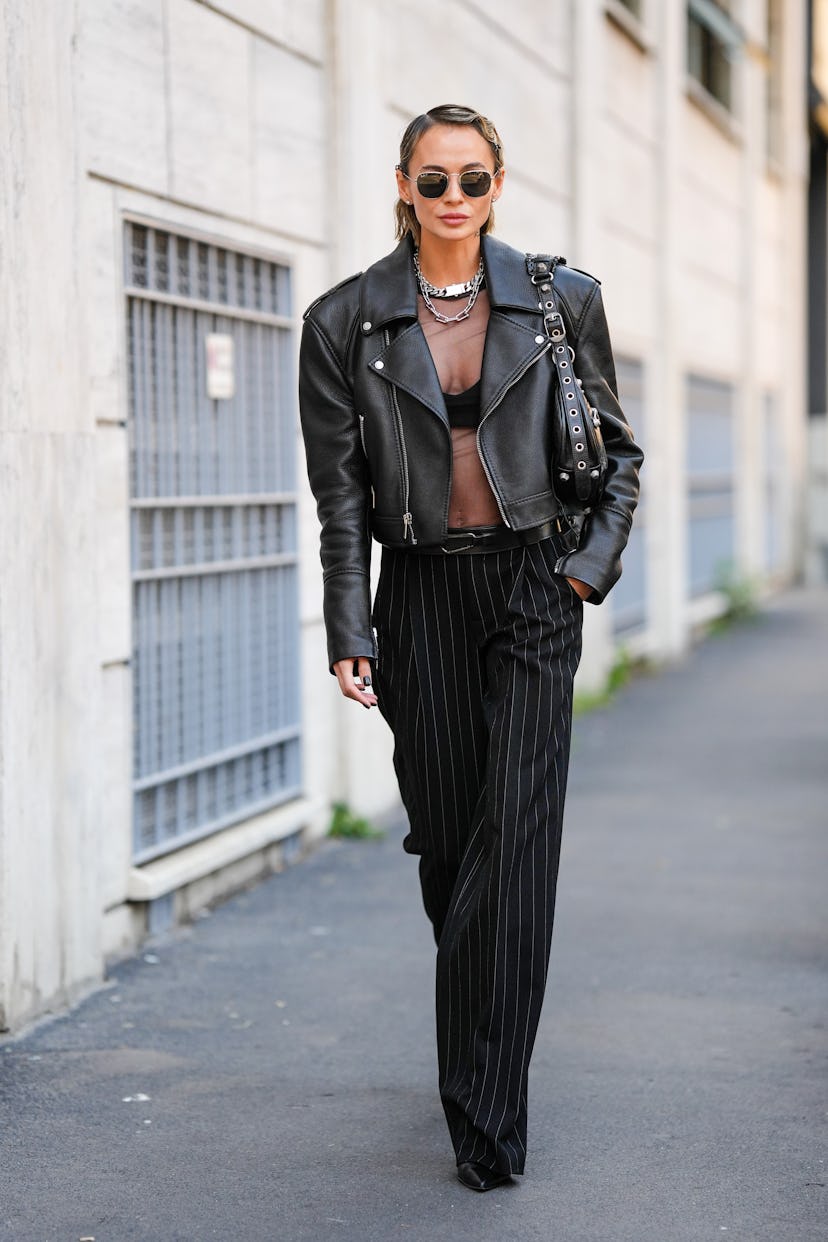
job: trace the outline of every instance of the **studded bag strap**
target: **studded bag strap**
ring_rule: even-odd
[[[567,435],[571,446],[574,474],[575,493],[579,500],[588,502],[601,473],[600,462],[590,456],[591,444],[585,425],[587,419],[597,420],[597,413],[592,410],[575,373],[575,352],[568,344],[563,316],[557,306],[553,290],[554,273],[557,265],[566,261],[563,257],[539,254],[526,256],[527,271],[540,296],[545,330],[552,343],[552,355],[558,377]]]

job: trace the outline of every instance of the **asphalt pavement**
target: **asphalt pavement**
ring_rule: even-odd
[[[108,984],[72,1012],[0,1047],[0,1238],[14,1242],[207,1242],[388,1242],[392,1240],[501,1242],[827,1242],[828,954],[828,592],[794,592],[771,604],[759,618],[703,642],[680,664],[634,680],[611,705],[577,720],[549,986],[530,1077],[528,1163],[525,1177],[483,1196],[459,1185],[437,1092],[432,990],[434,945],[420,905],[415,861],[401,851],[402,825],[381,841],[325,842],[314,854],[113,969]]]

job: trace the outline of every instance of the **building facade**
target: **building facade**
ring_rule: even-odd
[[[660,659],[680,655],[696,627],[723,608],[722,586],[750,579],[769,589],[798,572],[804,514],[808,3],[800,0],[525,0],[508,11],[492,0],[91,0],[43,6],[0,0],[8,58],[1,119],[5,174],[0,180],[0,461],[5,519],[0,528],[0,1029],[14,1029],[99,984],[108,961],[135,948],[143,937],[278,865],[326,830],[332,800],[377,817],[398,806],[385,724],[340,699],[326,665],[314,506],[305,481],[294,391],[300,313],[316,294],[392,248],[393,164],[406,120],[438,102],[467,102],[495,118],[506,145],[507,185],[498,209],[498,235],[524,250],[554,251],[602,278],[624,404],[647,453],[641,509],[619,585],[601,609],[588,609],[582,682],[601,683],[620,646]]]

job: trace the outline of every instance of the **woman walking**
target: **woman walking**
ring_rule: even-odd
[[[597,280],[546,256],[525,256],[492,238],[493,206],[504,186],[502,146],[492,122],[465,106],[442,106],[414,119],[403,134],[397,171],[397,249],[317,300],[306,312],[300,363],[300,409],[311,485],[319,507],[328,657],[344,696],[380,710],[393,731],[395,768],[410,827],[403,848],[418,856],[423,900],[437,943],[436,993],[439,1087],[462,1183],[486,1191],[525,1170],[528,1066],[541,1009],[549,958],[569,750],[573,680],[581,650],[582,600],[599,604],[617,579],[637,497],[641,457],[618,403],[613,358]],[[380,578],[372,609],[369,572],[372,536],[383,545]]]

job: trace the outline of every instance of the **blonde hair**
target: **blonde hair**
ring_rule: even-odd
[[[435,125],[470,126],[476,130],[490,146],[494,157],[494,174],[498,173],[503,166],[503,150],[501,141],[493,122],[473,109],[459,105],[440,105],[413,119],[406,128],[400,143],[399,167],[404,174],[408,175],[411,160],[418,142],[424,133]],[[410,233],[413,237],[415,244],[419,244],[420,228],[413,205],[398,198],[394,208],[396,238],[400,240]],[[480,230],[482,235],[494,229],[494,210],[490,209],[488,218]]]

